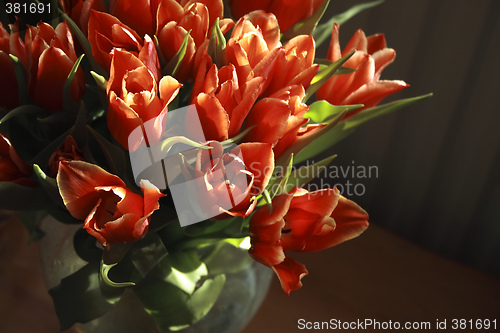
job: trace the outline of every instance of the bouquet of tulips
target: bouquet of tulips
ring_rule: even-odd
[[[283,1],[203,0],[58,0],[51,8],[52,21],[28,26],[19,19],[0,28],[0,209],[16,210],[35,240],[43,236],[38,223],[48,214],[63,223],[80,225],[83,233],[74,238],[76,252],[89,264],[50,290],[63,328],[104,315],[113,305],[105,290],[133,289],[161,329],[189,326],[207,314],[224,284],[224,274],[212,275],[205,262],[208,253],[221,249],[216,244],[225,243],[247,249],[251,257],[275,272],[286,295],[301,287],[307,268],[288,253],[321,251],[358,236],[368,227],[368,214],[333,187],[310,192],[304,186],[313,179],[313,168],[329,165],[334,156],[314,162],[313,157],[336,144],[363,123],[428,97],[424,96],[378,105],[384,98],[408,86],[405,82],[380,80],[383,69],[395,59],[395,50],[388,48],[383,34],[366,37],[359,29],[342,50],[339,44],[339,25],[357,13],[381,1],[359,5],[340,15],[322,19],[330,0]],[[81,276],[100,280],[93,292],[75,290],[70,282]],[[331,44],[325,58],[318,57],[315,49],[328,38]],[[109,305],[85,310],[87,296]],[[64,309],[77,299],[83,304],[72,304],[73,313]],[[170,294],[164,295],[158,288],[167,285]],[[177,270],[179,261],[191,269]],[[168,303],[153,298],[169,297]]]

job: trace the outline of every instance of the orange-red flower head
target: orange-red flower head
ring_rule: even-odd
[[[130,190],[120,178],[107,172],[96,165],[80,161],[68,161],[62,160],[60,164],[57,179],[60,194],[66,207],[73,217],[85,221],[84,228],[106,248],[113,244],[134,242],[141,238],[147,233],[150,217],[159,207],[158,200],[164,196],[156,187],[147,181],[141,181],[142,196]]]
[[[206,144],[213,149],[199,149],[195,165],[190,172],[190,176],[197,181],[197,194],[205,215],[211,217],[227,217],[234,216],[247,217],[254,209],[257,203],[254,199],[261,194],[269,182],[274,168],[274,159],[271,145],[263,143],[244,143],[225,153],[222,145],[217,142],[210,142]]]
[[[28,79],[29,91],[32,101],[44,108],[53,111],[61,111],[63,106],[63,88],[67,78],[77,60],[72,34],[66,22],[62,22],[54,29],[46,23],[41,22],[35,27],[28,27],[25,37],[25,44],[27,53],[28,65]],[[78,68],[70,89],[71,98],[76,101],[82,97],[85,91],[85,77],[81,68]]]
[[[288,294],[302,286],[301,280],[308,272],[304,265],[285,255],[285,251],[291,251],[306,252],[323,250],[355,237],[362,233],[368,226],[368,216],[365,211],[353,202],[341,196],[337,189],[327,189],[311,192],[301,189],[294,188],[291,192],[278,195],[272,201],[272,214],[267,206],[260,207],[250,221],[250,234],[252,246],[249,252],[254,259],[273,269],[280,280],[283,290]]]
[[[129,146],[129,136],[135,128],[142,126],[147,120],[155,119],[154,136],[148,139],[157,142],[163,134],[164,118],[168,110],[167,106],[176,96],[181,86],[175,79],[169,76],[163,77],[158,84],[154,75],[142,61],[132,53],[115,48],[112,54],[111,72],[107,88],[109,103],[107,121],[110,132],[121,145],[130,150],[134,150],[142,143],[136,142],[133,146]]]
[[[395,52],[392,48],[387,48],[385,38],[383,34],[379,34],[366,37],[364,33],[361,29],[356,32],[351,39],[345,49],[341,53],[339,42],[339,26],[335,23],[332,33],[331,42],[327,58],[332,61],[336,61],[342,57],[355,50],[354,54],[343,66],[355,69],[353,73],[341,75],[335,75],[331,78],[317,91],[316,95],[318,99],[323,99],[334,105],[341,105],[364,104],[364,107],[355,111],[355,113],[360,112],[361,110],[375,106],[386,97],[410,85],[398,80],[389,81],[379,80],[383,69],[395,60]],[[353,115],[354,113],[350,113],[346,117]]]
[[[234,0],[229,1],[232,15],[238,19],[244,15],[256,10],[262,10],[274,14],[277,18],[281,31],[285,32],[294,24],[311,16],[319,7],[322,4],[323,0],[262,0],[256,1]]]

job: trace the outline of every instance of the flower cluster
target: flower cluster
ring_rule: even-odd
[[[307,273],[305,266],[288,256],[288,252],[310,252],[323,250],[360,235],[368,226],[368,213],[333,188],[310,192],[301,187],[310,180],[292,172],[293,166],[330,147],[365,121],[417,100],[405,100],[388,105],[376,106],[386,97],[408,86],[404,81],[380,81],[382,70],[395,59],[395,51],[387,47],[382,34],[366,37],[362,30],[357,31],[342,51],[339,44],[339,26],[331,20],[322,26],[332,31],[327,59],[317,60],[314,30],[302,31],[306,26],[316,26],[328,2],[320,0],[291,1],[275,0],[253,2],[232,0],[225,10],[223,0],[59,0],[62,21],[55,28],[44,22],[21,31],[19,19],[8,27],[0,24],[0,117],[0,196],[3,208],[10,209],[7,190],[22,190],[40,199],[17,209],[44,209],[64,222],[79,223],[102,247],[104,257],[115,265],[148,246],[159,246],[152,234],[156,234],[169,252],[203,247],[216,241],[250,238],[250,256],[275,271],[286,294],[301,287],[301,280]],[[176,177],[163,178],[165,186],[146,176],[136,174],[127,158],[144,148],[160,147],[162,166],[166,163],[166,156],[183,144],[189,146],[194,154],[179,152]],[[192,183],[195,195],[187,200],[198,200],[200,213],[209,218],[192,227],[178,227],[181,213],[173,210],[171,184],[179,183],[179,178]],[[175,109],[193,106],[203,133],[193,129],[193,119],[169,127]],[[230,8],[233,18],[224,16]],[[132,173],[139,181],[130,181]],[[317,102],[308,102],[313,95]]]

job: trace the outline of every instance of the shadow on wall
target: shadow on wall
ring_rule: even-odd
[[[338,158],[332,164],[338,167],[377,167],[377,174],[366,178],[348,175],[346,179],[329,178],[330,184],[340,183],[363,184],[364,192],[360,195],[362,187],[358,186],[358,193],[351,192],[351,197],[369,211],[372,221],[398,233],[436,252],[500,275],[500,218],[497,213],[500,202],[500,135],[498,129],[500,123],[499,100],[499,86],[496,80],[500,75],[500,22],[497,15],[500,11],[500,2],[495,0],[478,2],[446,0],[437,2],[429,0],[386,0],[383,4],[359,15],[340,27],[341,46],[344,47],[356,29],[362,28],[367,35],[384,31],[388,45],[397,51],[396,61],[384,70],[381,79],[402,79],[412,86],[393,96],[391,100],[434,92],[434,97],[410,108],[374,121],[356,132],[321,157],[338,154]],[[334,1],[328,10],[333,14],[340,13],[354,4],[367,1]],[[319,57],[325,57],[328,45],[322,45]]]

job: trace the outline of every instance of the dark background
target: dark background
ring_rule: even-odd
[[[339,154],[332,164],[346,167],[353,164],[357,166],[378,166],[378,178],[364,179],[351,179],[351,183],[362,183],[367,191],[364,195],[351,197],[370,213],[371,221],[403,236],[435,252],[500,275],[500,219],[497,211],[500,206],[500,136],[499,132],[500,116],[499,100],[500,86],[497,81],[500,76],[500,1],[430,0],[386,0],[383,4],[363,12],[340,27],[340,41],[343,49],[357,28],[362,28],[367,35],[384,32],[389,47],[394,48],[397,54],[395,62],[384,70],[381,79],[404,81],[412,85],[382,102],[434,92],[432,98],[396,113],[375,120],[360,129],[323,155]],[[328,15],[337,14],[362,1],[337,1],[331,1]],[[326,56],[327,45],[323,45],[319,56]],[[346,180],[334,179],[333,183]]]

